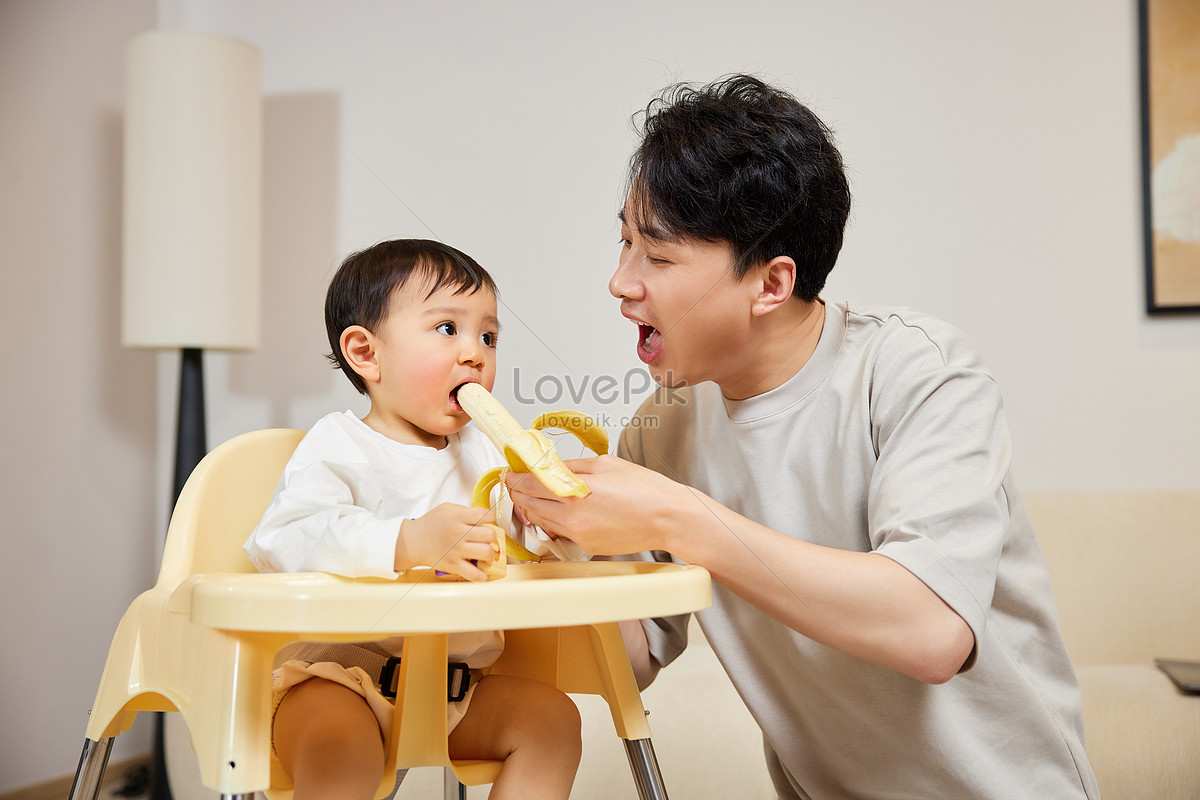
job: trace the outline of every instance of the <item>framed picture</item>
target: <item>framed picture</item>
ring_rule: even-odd
[[[1195,0],[1139,0],[1139,29],[1141,64],[1142,147],[1147,311],[1152,314],[1200,311],[1200,3]]]

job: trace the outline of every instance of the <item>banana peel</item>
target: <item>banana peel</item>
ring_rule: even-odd
[[[497,485],[502,485],[505,475],[509,469],[508,467],[497,467],[487,471],[479,480],[473,490],[473,507],[484,509],[491,508],[490,494]],[[528,550],[505,533],[504,538],[505,557],[532,562],[540,562],[540,556]],[[497,503],[497,524],[504,528],[499,518],[501,504]]]
[[[581,412],[573,410],[561,410],[542,414],[531,423],[531,429],[538,431],[549,428],[561,429],[572,434],[586,447],[597,455],[608,454],[610,444],[607,432],[591,417]]]

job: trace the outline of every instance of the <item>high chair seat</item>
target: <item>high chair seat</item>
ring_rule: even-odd
[[[598,693],[608,702],[617,734],[624,740],[640,797],[666,797],[650,741],[650,730],[616,621],[691,612],[711,604],[710,578],[704,569],[691,566],[621,562],[510,564],[506,578],[485,583],[433,581],[417,570],[397,580],[349,579],[324,573],[258,574],[240,549],[265,509],[282,469],[303,432],[277,429],[244,434],[218,447],[199,464],[182,491],[171,520],[160,574],[155,586],[135,599],[118,626],[87,726],[85,744],[70,797],[95,799],[113,739],[129,728],[138,711],[179,711],[188,726],[204,785],[232,798],[263,790],[272,798],[290,797],[288,777],[270,767],[271,675],[275,651],[293,641],[358,641],[405,635],[393,727],[388,740],[388,764],[376,797],[390,794],[397,768],[445,765],[466,785],[492,782],[502,762],[452,762],[446,748],[446,635],[454,632],[505,629],[506,648],[490,671],[538,679],[570,693]]]

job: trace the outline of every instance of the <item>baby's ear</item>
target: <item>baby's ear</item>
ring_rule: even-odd
[[[363,326],[355,325],[349,327],[343,331],[339,339],[340,348],[344,357],[353,370],[368,383],[378,382],[380,378],[380,370],[376,350],[376,341],[374,335]]]

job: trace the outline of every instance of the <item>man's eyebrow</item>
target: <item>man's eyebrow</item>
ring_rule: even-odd
[[[638,232],[647,238],[659,243],[667,244],[676,243],[682,240],[681,237],[656,224],[639,224],[634,226]],[[618,221],[624,226],[629,225],[625,210],[621,209],[617,214]]]

